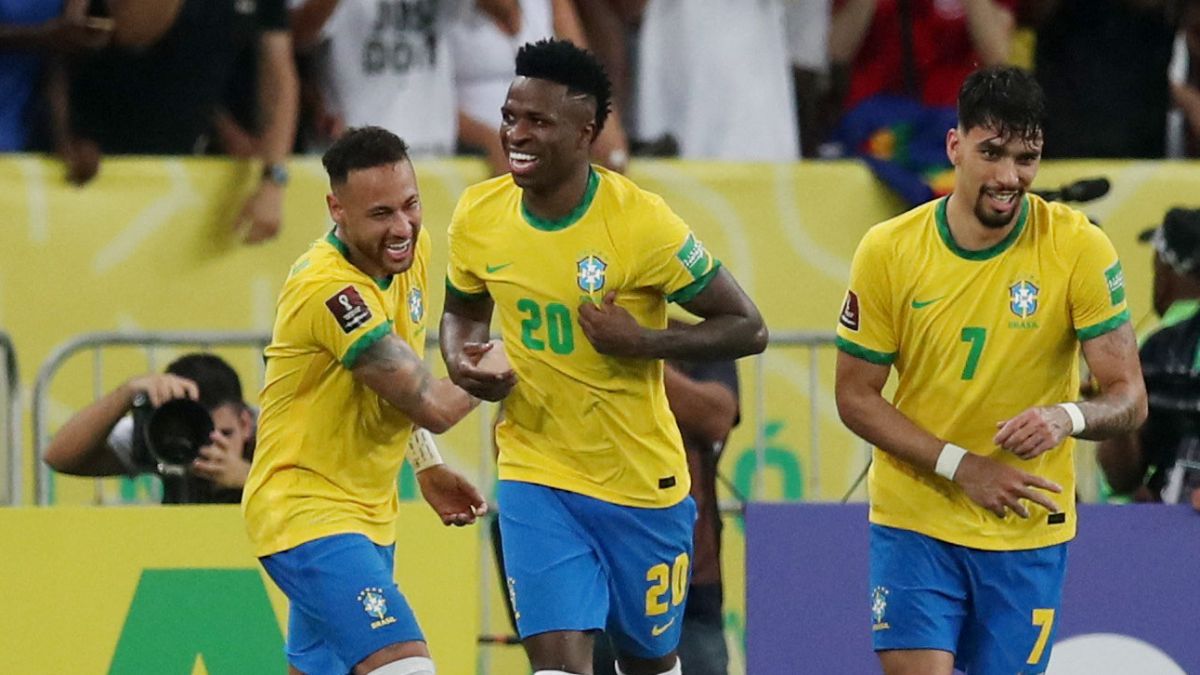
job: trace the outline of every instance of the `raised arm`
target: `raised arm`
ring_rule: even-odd
[[[847,0],[833,12],[830,25],[828,51],[830,62],[834,64],[843,64],[852,62],[857,54],[873,20],[877,6],[877,0]]]
[[[478,360],[489,348],[489,332],[494,303],[491,297],[465,298],[447,289],[440,327],[440,348],[451,380],[474,396],[491,401],[498,401],[504,398],[516,383],[516,375],[511,371],[499,374],[482,370],[477,367]]]
[[[615,304],[615,294],[610,291],[599,305],[585,303],[579,307],[579,323],[585,334],[598,352],[612,356],[654,359],[677,359],[698,361],[734,359],[764,351],[768,341],[768,330],[756,306],[724,268],[720,268],[706,287],[692,299],[681,304],[690,312],[704,319],[697,324],[673,326],[660,330],[641,327],[626,310]]]
[[[1026,498],[1054,512],[1061,510],[1042,490],[1059,493],[1063,488],[1045,479],[1016,469],[969,451],[959,459],[955,470],[947,470],[943,456],[950,458],[962,450],[933,435],[913,422],[883,397],[882,393],[891,366],[875,364],[840,351],[837,356],[835,395],[839,415],[849,429],[877,447],[928,474],[938,473],[957,484],[971,499],[1002,518],[1008,508],[1023,518],[1028,518],[1028,510],[1020,501]],[[942,471],[938,471],[939,462],[943,465]]]
[[[359,356],[352,369],[354,378],[374,391],[387,402],[405,414],[417,425],[435,433],[443,433],[472,411],[479,402],[447,379],[435,379],[418,355],[397,336],[390,334],[378,340]]]
[[[1008,62],[1010,56],[1013,33],[1015,28],[1015,18],[1009,10],[993,0],[965,0],[964,7],[966,11],[968,28],[975,50],[980,57],[981,65],[987,66],[1004,64]]]
[[[45,452],[44,461],[55,470],[67,474],[87,476],[105,476],[125,474],[128,470],[108,442],[108,437],[119,420],[133,409],[135,397],[143,392],[155,408],[168,400],[187,397],[196,400],[199,395],[195,382],[170,374],[151,374],[130,380],[76,413],[55,434]]]

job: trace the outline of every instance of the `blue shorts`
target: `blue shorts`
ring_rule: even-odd
[[[989,551],[954,545],[915,532],[871,524],[870,529],[870,593],[874,650],[879,651],[897,649],[934,649],[955,653],[955,667],[973,675],[1033,675],[1045,672],[1053,643],[1067,560],[1067,544],[1027,550]]]
[[[394,581],[394,546],[378,546],[361,534],[340,534],[317,539],[259,559],[268,574],[290,600],[286,654],[289,663],[308,675],[346,675],[358,663],[374,652],[391,644],[424,640],[413,613]]]
[[[519,634],[523,638],[550,631],[575,631],[606,630],[620,654],[643,658],[656,658],[672,653],[678,646],[690,573],[696,506],[690,497],[669,508],[639,508],[623,506],[571,492],[528,483],[502,480],[497,487],[505,572]]]

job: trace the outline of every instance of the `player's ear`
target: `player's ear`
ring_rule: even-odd
[[[335,194],[332,192],[326,194],[327,207],[331,218],[335,223],[341,225],[344,220],[344,210]]]
[[[957,166],[959,162],[959,153],[961,149],[960,145],[961,139],[956,128],[952,127],[947,131],[946,140],[946,150],[947,156],[953,166]]]

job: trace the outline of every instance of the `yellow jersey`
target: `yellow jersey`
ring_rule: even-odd
[[[1103,232],[1077,211],[1030,195],[1022,202],[1016,225],[1005,239],[987,250],[966,251],[953,242],[946,215],[947,198],[936,200],[873,227],[862,239],[853,261],[849,289],[839,320],[837,342],[840,350],[873,363],[895,365],[899,380],[893,403],[907,417],[939,438],[1062,485],[1063,494],[1051,496],[1064,512],[1053,516],[1041,506],[1028,502],[1031,518],[998,518],[972,501],[955,485],[876,448],[869,476],[870,518],[873,523],[916,531],[949,543],[989,550],[1013,550],[1043,547],[1067,541],[1075,535],[1073,438],[1027,462],[993,444],[998,423],[1031,407],[1078,399],[1078,344],[1116,329],[1128,321],[1122,270],[1115,250]]]
[[[519,381],[503,404],[504,416],[496,431],[500,478],[541,484],[628,506],[667,507],[688,496],[690,481],[680,434],[666,400],[661,360],[610,357],[597,353],[578,325],[578,307],[584,302],[600,302],[607,292],[616,291],[616,303],[630,312],[640,325],[658,330],[667,327],[667,301],[686,302],[706,288],[720,265],[660,197],[644,191],[623,176],[595,166],[583,200],[574,212],[559,221],[542,220],[522,208],[522,190],[506,175],[469,187],[459,201],[449,229],[448,291],[470,299],[489,295],[495,304],[506,352]]]
[[[398,502],[396,484],[412,424],[406,416],[352,377],[351,369],[363,351],[390,332],[399,336],[420,355],[424,354],[426,279],[431,246],[428,234],[420,233],[411,269],[386,279],[371,278],[348,261],[344,244],[331,233],[317,242],[294,263],[279,296],[271,343],[266,350],[266,382],[263,388],[256,449],[243,497],[243,513],[257,556],[266,556],[324,536],[359,532],[381,546],[394,542]]]

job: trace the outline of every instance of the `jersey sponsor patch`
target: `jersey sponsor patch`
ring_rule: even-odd
[[[1118,261],[1104,271],[1111,304],[1114,306],[1118,305],[1125,300],[1125,296],[1124,277],[1120,261]]]
[[[372,317],[371,310],[353,285],[349,285],[325,301],[325,304],[337,321],[339,325],[345,333],[350,333],[368,322]]]
[[[857,296],[852,290],[848,290],[839,318],[839,322],[848,329],[854,331],[858,331],[860,326],[860,321],[859,302]]]
[[[701,242],[695,238],[694,234],[690,233],[676,255],[677,259],[687,268],[693,279],[699,279],[711,268],[711,257]]]

